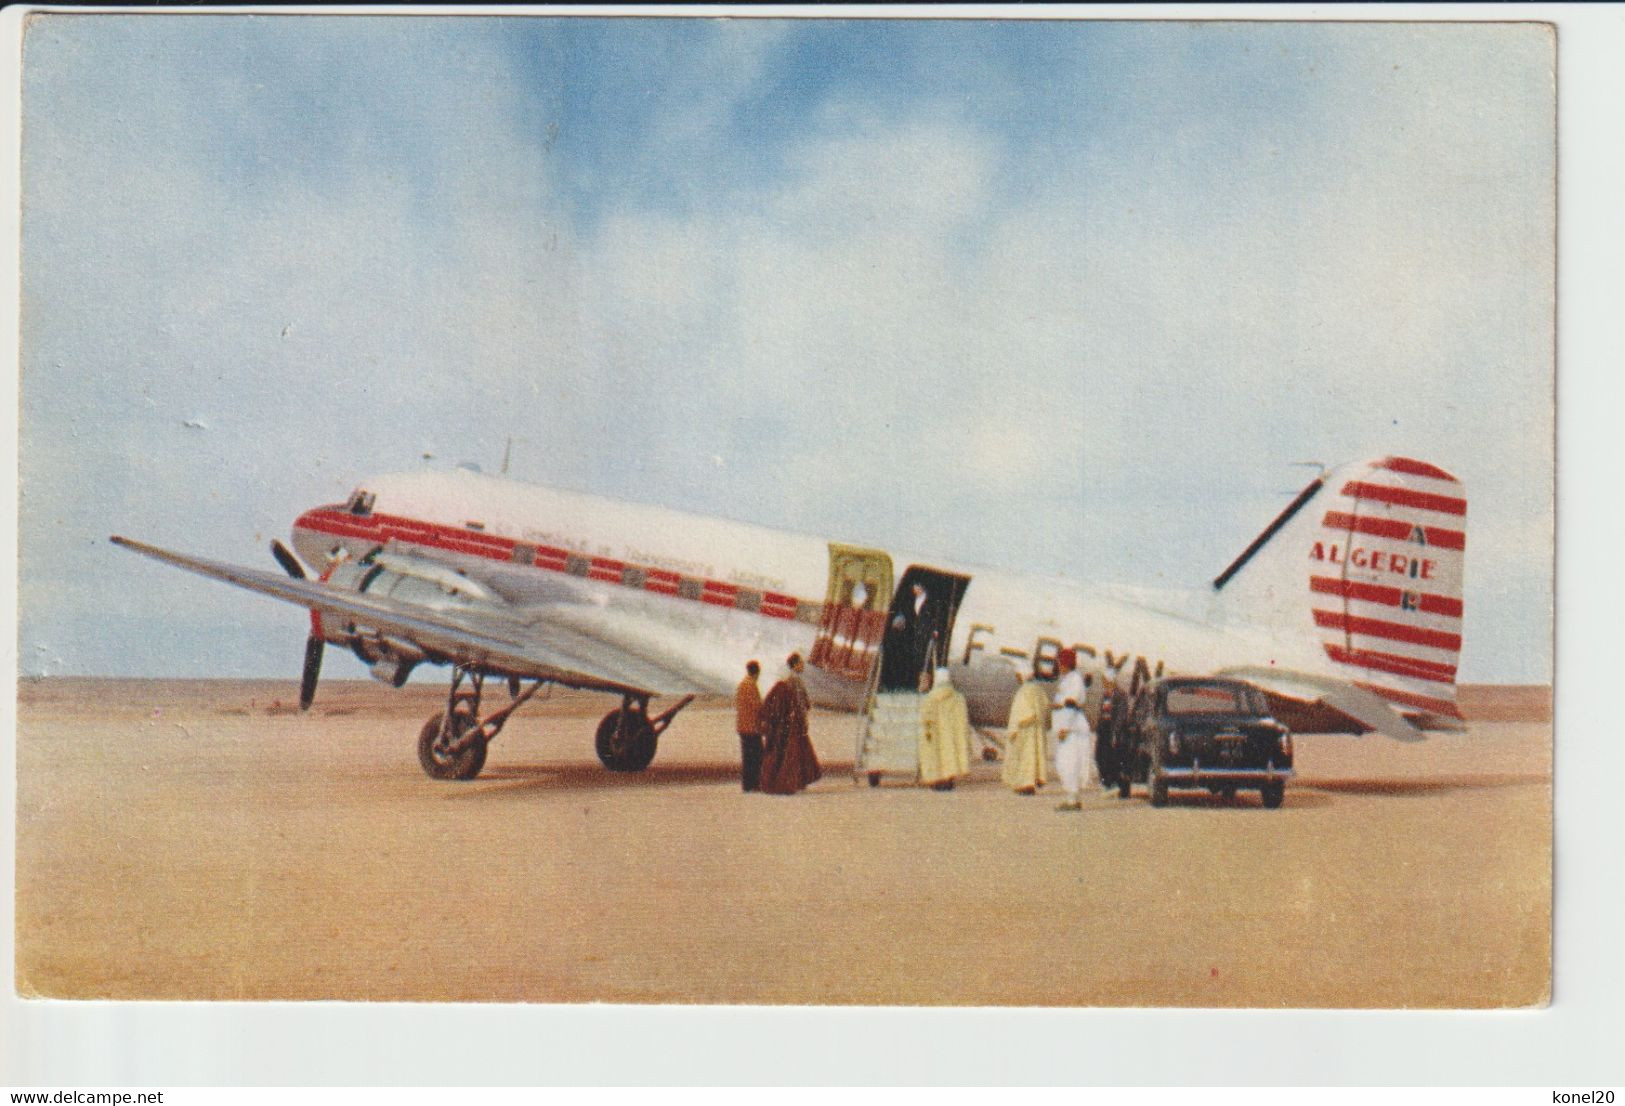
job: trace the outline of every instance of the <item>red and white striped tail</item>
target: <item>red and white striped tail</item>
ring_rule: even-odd
[[[1427,463],[1400,456],[1342,466],[1329,474],[1310,507],[1316,524],[1307,528],[1309,609],[1333,673],[1385,698],[1419,726],[1446,725],[1462,717],[1456,705],[1456,677],[1462,638],[1462,586],[1467,502],[1461,483],[1452,474]]]

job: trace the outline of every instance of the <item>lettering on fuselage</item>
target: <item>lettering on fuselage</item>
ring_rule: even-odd
[[[1431,580],[1437,565],[1433,559],[1357,546],[1345,551],[1339,542],[1325,543],[1316,540],[1310,551],[1310,559],[1377,572],[1386,572],[1414,579]]]
[[[716,573],[712,565],[659,555],[629,546],[625,549],[622,559],[642,565],[670,570],[697,577],[714,578]]]
[[[764,591],[784,592],[787,588],[783,579],[735,569],[730,572],[727,578],[729,582],[747,587],[755,588]]]
[[[1079,656],[1103,661],[1100,667],[1115,681],[1120,681],[1126,671],[1129,681],[1125,690],[1133,694],[1152,680],[1161,678],[1166,670],[1165,662],[1160,659],[1153,661],[1146,656],[1127,652],[1120,654],[1082,642],[1075,642],[1069,647]],[[1036,679],[1051,680],[1059,677],[1059,654],[1066,647],[1060,639],[1040,635],[1030,651],[1013,646],[997,646],[997,654],[1012,661],[1025,662],[1031,659],[1031,673]],[[992,643],[984,639],[996,633],[992,625],[977,623],[969,627],[961,662],[968,667],[977,652],[985,653]],[[1092,674],[1085,673],[1086,684],[1093,684]]]

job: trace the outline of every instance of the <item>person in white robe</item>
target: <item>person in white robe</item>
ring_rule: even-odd
[[[1003,781],[1018,794],[1033,795],[1046,781],[1046,735],[1049,725],[1049,703],[1042,687],[1030,678],[1030,674],[1023,670],[1018,673],[1022,681],[1012,701],[1008,720]]]
[[[1059,653],[1058,664],[1060,675],[1053,696],[1053,721],[1056,739],[1055,767],[1065,793],[1065,799],[1056,809],[1065,812],[1081,810],[1081,790],[1094,771],[1093,734],[1084,709],[1087,692],[1087,683],[1082,673],[1077,669],[1075,652],[1069,648]]]
[[[971,755],[971,727],[965,697],[953,686],[948,668],[938,667],[930,691],[921,703],[921,733],[919,741],[919,770],[921,783],[942,791],[952,790],[956,779],[968,775]]]

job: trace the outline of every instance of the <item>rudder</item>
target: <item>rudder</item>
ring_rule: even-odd
[[[1309,634],[1320,647],[1317,669],[1379,696],[1421,728],[1458,728],[1461,716],[1456,704],[1456,677],[1461,646],[1462,586],[1467,501],[1459,479],[1439,467],[1412,458],[1391,456],[1341,466],[1313,482],[1213,584],[1233,610],[1248,620]]]

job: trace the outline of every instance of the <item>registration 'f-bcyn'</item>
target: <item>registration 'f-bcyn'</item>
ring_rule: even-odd
[[[419,738],[420,761],[432,777],[463,780],[479,774],[488,744],[514,710],[547,684],[612,693],[621,699],[597,727],[597,754],[609,770],[640,771],[652,761],[660,735],[694,695],[730,693],[748,659],[805,655],[807,687],[816,706],[866,712],[887,692],[916,689],[922,671],[946,665],[980,726],[1003,722],[1022,669],[1039,679],[1054,678],[1059,652],[1071,647],[1085,671],[1112,674],[1127,691],[1163,674],[1223,674],[1247,679],[1265,693],[1276,716],[1299,732],[1378,732],[1409,741],[1426,729],[1461,729],[1455,686],[1461,631],[1466,500],[1460,482],[1434,464],[1393,456],[1343,465],[1312,481],[1210,585],[1176,602],[964,565],[534,486],[463,470],[392,475],[365,482],[343,503],[309,509],[292,526],[292,548],[271,543],[283,573],[227,565],[116,537],[112,541],[164,562],[305,607],[311,613],[300,705],[310,706],[326,646],[349,648],[381,679],[400,687],[420,663],[453,666],[447,709],[427,721]],[[481,693],[490,678],[508,686],[501,708],[482,714]],[[681,697],[658,714],[649,705],[660,695]]]

